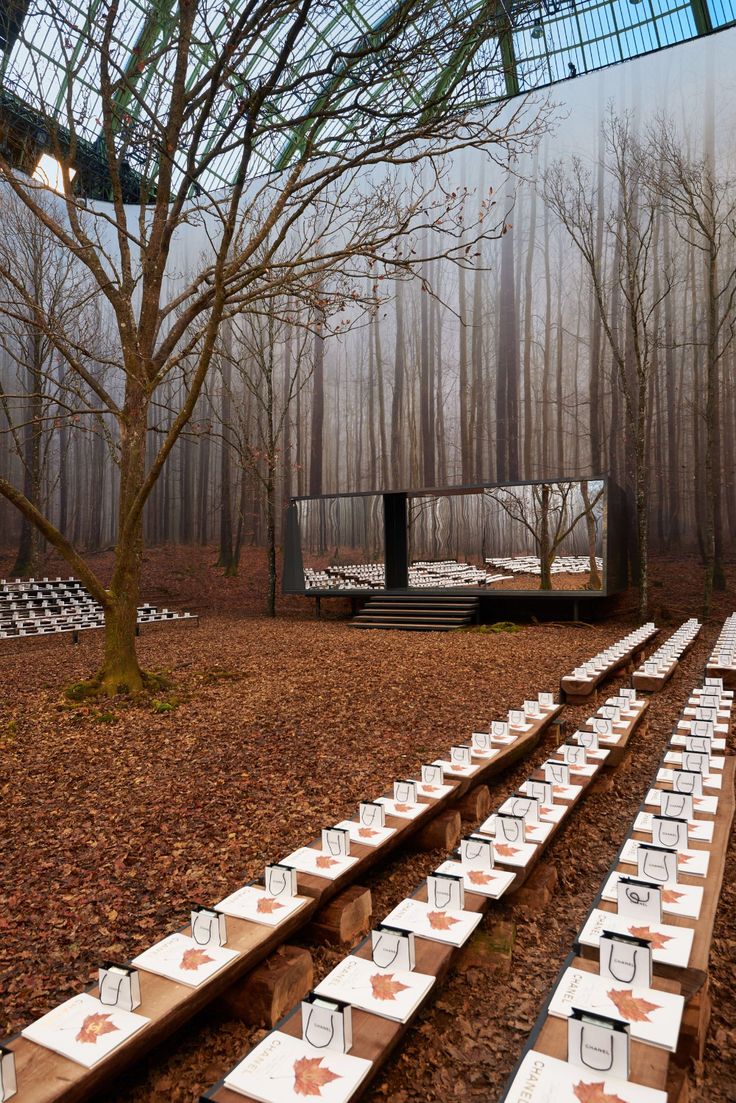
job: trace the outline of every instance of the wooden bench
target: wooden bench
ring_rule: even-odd
[[[347,887],[358,882],[365,873],[416,836],[436,816],[459,803],[472,790],[518,762],[537,746],[543,733],[558,717],[563,706],[557,704],[536,721],[529,720],[529,729],[492,759],[483,761],[476,775],[460,780],[445,779],[452,792],[437,800],[427,801],[427,811],[412,821],[386,815],[386,825],[396,832],[380,847],[351,844],[351,854],[359,860],[335,880],[298,873],[298,895],[310,898],[310,903],[275,929],[229,917],[227,949],[238,950],[238,958],[195,990],[141,969],[142,1002],[136,1013],[151,1019],[150,1023],[91,1070],[17,1035],[5,1043],[15,1054],[18,1085],[17,1103],[72,1103],[89,1098],[114,1081],[122,1072],[214,1000],[218,998],[311,920]],[[314,839],[308,845],[319,851],[320,839]],[[87,990],[96,996],[96,986]]]
[[[373,1067],[367,1080],[350,1096],[351,1100],[359,1097],[392,1054],[404,1035],[439,989],[450,968],[466,951],[474,936],[462,947],[452,947],[416,936],[416,972],[436,977],[436,983],[407,1023],[401,1024],[354,1008],[352,1012],[353,1032],[353,1044],[349,1054],[371,1061]],[[504,895],[521,890],[539,867],[561,827],[569,822],[566,815],[562,820],[552,825],[552,830],[544,841],[538,845],[534,858],[521,870],[514,869],[515,879]],[[252,1097],[226,1087],[221,1080],[201,1097],[201,1103],[257,1103]],[[563,802],[573,810],[594,786],[597,776],[577,775],[571,766],[571,784],[580,785],[582,790],[573,800]],[[297,1006],[278,1025],[277,1029],[300,1039],[302,1032],[301,1007]],[[476,913],[484,913],[490,910],[495,901],[466,889],[464,910]],[[370,939],[366,939],[350,952],[370,961],[371,957]],[[425,881],[413,894],[414,899],[427,901],[427,889]],[[534,770],[531,777],[542,777],[541,771]],[[503,867],[503,861],[498,859],[496,865]]]
[[[643,692],[654,693],[662,689],[672,676],[677,668],[679,663],[692,647],[703,626],[692,618],[684,624],[658,649],[647,659],[648,664],[657,661],[670,644],[675,648],[675,654],[661,673],[648,673],[643,666],[634,672],[632,676],[632,684],[634,688]]]
[[[641,653],[658,631],[653,624],[648,632],[639,639],[633,641],[619,658],[613,659],[606,663],[601,670],[587,677],[577,676],[572,673],[562,677],[560,684],[560,698],[568,704],[584,704],[600,685],[621,670],[630,670],[634,659]],[[628,636],[623,640],[629,640]],[[634,632],[628,635],[633,636]]]

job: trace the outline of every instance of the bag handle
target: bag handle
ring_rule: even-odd
[[[614,1045],[612,1037],[611,1039],[611,1049],[609,1057],[608,1064],[604,1065],[592,1064],[586,1060],[583,1054],[584,1044],[585,1027],[581,1025],[580,1038],[580,1060],[584,1066],[598,1072],[607,1072],[612,1068],[614,1059]]]
[[[334,1038],[334,1014],[330,1013],[329,1019],[330,1023],[330,1035],[326,1042],[315,1043],[308,1036],[313,1013],[314,1009],[312,1008],[309,1013],[303,1035],[304,1039],[309,1042],[309,1044],[315,1048],[328,1048]]]

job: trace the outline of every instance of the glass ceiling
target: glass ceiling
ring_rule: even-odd
[[[736,0],[510,0],[493,0],[489,15],[489,0],[437,0],[432,17],[467,15],[468,47],[443,51],[438,37],[425,59],[424,71],[395,76],[390,87],[379,81],[369,94],[378,104],[399,96],[405,103],[415,103],[418,116],[434,91],[450,89],[458,105],[465,107],[543,87],[574,75],[570,67],[579,75],[723,28],[736,21]],[[36,110],[41,109],[65,124],[71,110],[80,135],[94,142],[100,137],[101,108],[97,59],[82,44],[86,34],[95,37],[112,0],[0,0],[0,77],[3,89]],[[299,147],[300,125],[289,121],[303,117],[305,99],[317,102],[326,88],[324,76],[310,84],[310,74],[334,57],[329,89],[350,83],[350,62],[344,55],[391,20],[395,0],[323,0],[315,5],[306,30],[300,34],[291,74],[299,80],[298,93],[284,94],[270,107],[274,120],[273,135],[263,134],[251,172],[286,165]],[[112,51],[117,65],[135,85],[135,94],[122,92],[122,109],[134,135],[138,98],[154,97],[173,56],[171,37],[175,34],[171,0],[119,0]],[[212,56],[212,42],[241,8],[242,0],[201,1],[204,17],[192,52],[191,83]],[[270,33],[253,43],[246,62],[237,69],[241,90],[269,69],[288,30],[287,21],[276,19]],[[239,160],[235,144],[211,163],[207,187],[227,186]],[[240,91],[233,83],[212,106],[212,131],[229,117]],[[345,141],[343,116],[341,134],[324,127],[321,140]],[[155,54],[159,69],[138,60]],[[136,167],[135,141],[125,153]]]

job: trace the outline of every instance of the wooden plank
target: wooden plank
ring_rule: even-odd
[[[617,662],[610,664],[594,677],[584,680],[567,675],[562,678],[560,684],[561,700],[570,704],[585,704],[602,683],[606,681],[622,670],[629,668],[636,657],[640,655],[659,631],[655,628],[650,633],[645,640],[631,647]]]
[[[480,759],[481,767],[474,776],[457,781],[447,779],[452,791],[440,800],[426,801],[428,811],[412,821],[386,815],[386,825],[397,831],[381,848],[352,844],[350,854],[360,859],[340,877],[332,881],[307,874],[298,873],[298,894],[311,898],[311,903],[275,929],[228,917],[228,949],[238,949],[240,956],[208,981],[194,989],[141,970],[142,1003],[137,1012],[151,1020],[149,1025],[92,1069],[87,1069],[18,1035],[4,1043],[15,1052],[18,1087],[16,1103],[74,1103],[87,1099],[111,1083],[129,1066],[165,1039],[264,960],[270,953],[315,917],[316,913],[349,885],[361,879],[364,873],[404,845],[436,815],[457,803],[469,790],[508,769],[536,747],[543,733],[559,715],[563,706],[557,705],[538,720],[530,722],[530,728],[490,761]],[[320,850],[320,839],[314,839],[307,845]],[[94,987],[88,990],[95,996],[98,990]]]

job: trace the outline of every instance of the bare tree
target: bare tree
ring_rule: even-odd
[[[588,539],[591,523],[595,535],[595,511],[604,494],[604,484],[591,484],[598,487],[591,498],[589,484],[571,481],[559,481],[527,484],[519,487],[502,487],[487,489],[487,496],[499,504],[509,518],[527,531],[533,540],[540,563],[540,590],[552,590],[551,570],[560,547],[582,519],[586,519]],[[575,491],[581,486],[582,505],[575,505]],[[592,568],[589,589],[600,589],[600,579],[598,586],[593,585],[594,577]],[[597,572],[595,560],[595,540],[593,540],[591,561]]]
[[[660,271],[659,285],[655,291],[654,265],[658,263],[656,248],[657,204],[645,184],[648,163],[628,116],[617,117],[611,112],[604,127],[604,167],[614,199],[605,217],[603,240],[593,201],[591,173],[576,156],[568,166],[556,162],[544,176],[544,192],[546,201],[581,254],[588,271],[601,324],[610,347],[623,396],[627,423],[631,428],[636,525],[637,573],[640,617],[645,618],[648,606],[648,448],[647,423],[652,365],[658,340],[657,323],[659,305],[671,291],[672,272]],[[609,268],[606,264],[607,251],[615,258]],[[619,308],[624,325],[619,325]]]
[[[702,295],[704,320],[702,343],[705,349],[705,396],[703,413],[705,442],[704,467],[705,508],[703,530],[704,578],[704,616],[710,613],[713,589],[725,589],[720,532],[720,491],[721,469],[719,438],[721,383],[720,379],[721,363],[733,340],[735,331],[736,269],[733,252],[736,232],[736,181],[717,173],[712,150],[699,157],[692,156],[671,122],[661,116],[648,133],[647,163],[658,163],[661,169],[655,177],[645,177],[655,198],[660,196],[666,205],[676,232],[703,264]]]
[[[390,276],[404,276],[433,258],[414,248],[396,249],[396,241],[427,232],[432,255],[464,256],[460,245],[487,232],[480,223],[462,238],[459,214],[462,201],[442,184],[445,154],[471,146],[506,160],[526,146],[543,117],[519,99],[511,109],[498,103],[472,113],[454,107],[457,82],[427,84],[426,75],[445,59],[464,57],[469,33],[489,42],[477,81],[502,70],[500,51],[489,48],[497,30],[495,10],[438,12],[431,0],[400,4],[373,30],[342,44],[322,46],[323,0],[262,0],[225,12],[204,0],[175,0],[155,34],[141,36],[131,63],[126,30],[127,10],[115,0],[102,0],[81,27],[68,22],[66,4],[49,2],[44,8],[46,54],[59,60],[61,114],[45,105],[46,77],[37,65],[17,75],[18,91],[42,113],[49,151],[60,165],[63,216],[50,211],[42,198],[45,189],[0,157],[0,175],[26,208],[89,273],[111,328],[114,350],[107,384],[86,366],[92,352],[45,310],[33,310],[33,321],[117,426],[119,494],[114,570],[109,588],[51,519],[8,479],[0,478],[0,490],[66,559],[105,611],[105,656],[89,692],[136,692],[146,684],[134,647],[140,588],[144,508],[173,448],[194,411],[213,361],[222,319],[245,310],[267,313],[293,293],[313,297],[327,318],[356,296],[368,262]],[[111,205],[88,204],[72,176],[95,110],[99,111],[99,144]],[[180,402],[154,457],[147,463],[148,424],[157,393],[175,375]],[[186,232],[199,234],[203,249],[191,272],[171,271],[172,245]],[[23,293],[11,267],[3,265],[2,276]],[[294,248],[293,231],[296,225],[310,227]]]

